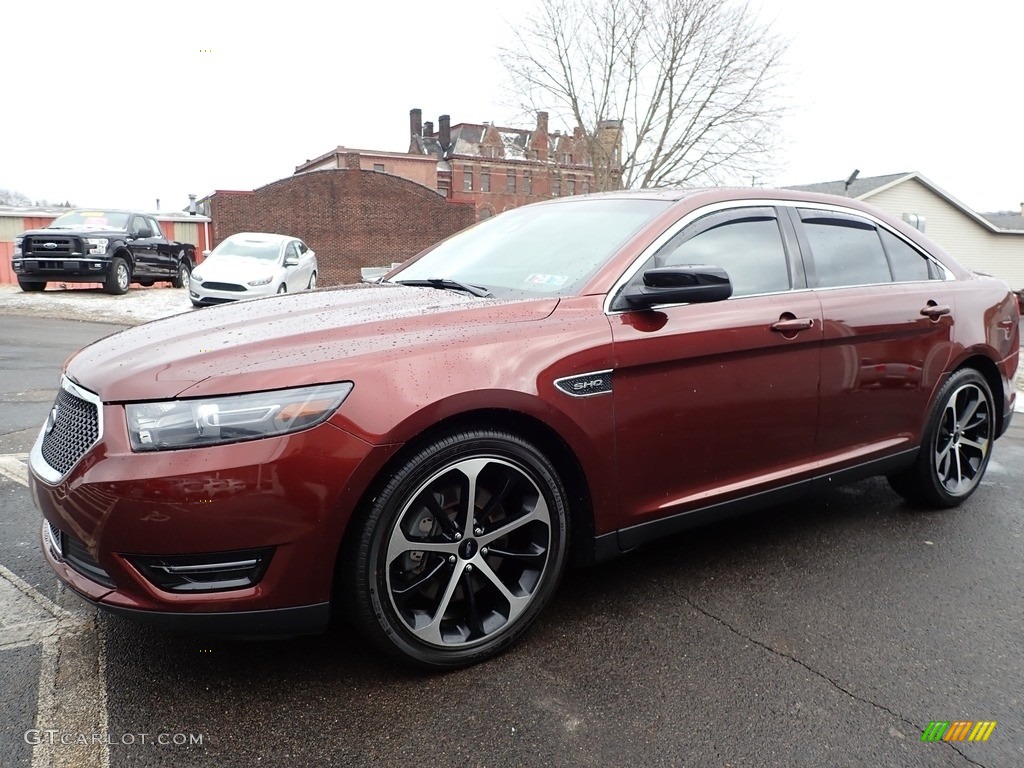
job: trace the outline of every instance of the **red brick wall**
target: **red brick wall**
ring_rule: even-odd
[[[405,260],[430,245],[474,223],[475,213],[472,205],[450,203],[435,192],[408,180],[378,172],[341,169],[332,169],[292,176],[250,192],[217,192],[211,197],[212,238],[214,246],[231,234],[246,231],[269,232],[292,235],[301,238],[316,252],[320,271],[318,282],[321,286],[358,282],[361,267],[378,267]]]

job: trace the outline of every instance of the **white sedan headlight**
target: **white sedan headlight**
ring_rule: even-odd
[[[262,278],[255,279],[247,282],[247,285],[252,286],[261,286],[269,284],[273,279],[273,275]]]
[[[177,400],[126,405],[128,428],[132,448],[136,451],[147,451],[201,447],[287,434],[315,426],[330,418],[353,389],[351,381],[307,387],[191,400]]]

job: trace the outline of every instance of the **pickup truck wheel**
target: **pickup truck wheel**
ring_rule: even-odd
[[[23,279],[19,277],[18,282],[21,289],[27,292],[36,292],[45,290],[47,283],[44,281],[32,281]]]
[[[176,276],[173,281],[173,287],[178,288],[187,288],[189,285],[191,269],[187,260],[183,259],[179,262],[177,269]]]
[[[104,291],[109,294],[116,295],[120,295],[124,294],[129,290],[131,279],[130,270],[126,261],[121,257],[115,256],[112,260],[104,285]]]

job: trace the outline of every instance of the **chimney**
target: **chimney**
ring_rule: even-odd
[[[355,152],[346,152],[344,156],[345,165],[345,169],[350,170],[361,170],[360,155]]]
[[[544,134],[548,134],[548,113],[545,111],[539,111],[537,114],[537,131]]]
[[[188,209],[189,215],[195,216],[197,212],[196,209],[196,194],[191,194],[191,192],[188,196],[190,201]]]
[[[410,110],[410,129],[411,135],[416,136],[422,135],[422,111],[418,108],[414,108]]]
[[[1022,202],[1020,203],[1021,211],[1021,216],[1024,217],[1024,202]]]
[[[447,152],[451,144],[450,123],[450,115],[445,114],[439,117],[439,133],[438,137],[441,147],[444,152]]]
[[[432,137],[434,134],[434,125],[432,121],[427,121],[424,125],[424,130],[423,137]]]

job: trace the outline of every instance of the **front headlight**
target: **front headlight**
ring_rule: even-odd
[[[196,271],[192,271],[190,275],[190,280],[199,284],[203,283],[203,277]]]
[[[17,236],[15,237],[13,254],[11,255],[20,256],[22,251],[23,236]]]
[[[313,427],[330,418],[353,389],[351,381],[315,386],[211,398],[132,404],[126,405],[128,429],[133,451],[146,451],[201,447],[281,435]]]
[[[261,286],[269,284],[273,279],[273,275],[264,278],[256,279],[247,282],[247,285],[252,286]]]
[[[109,238],[86,238],[86,241],[89,245],[88,253],[91,254],[101,255],[106,253],[109,241]]]

